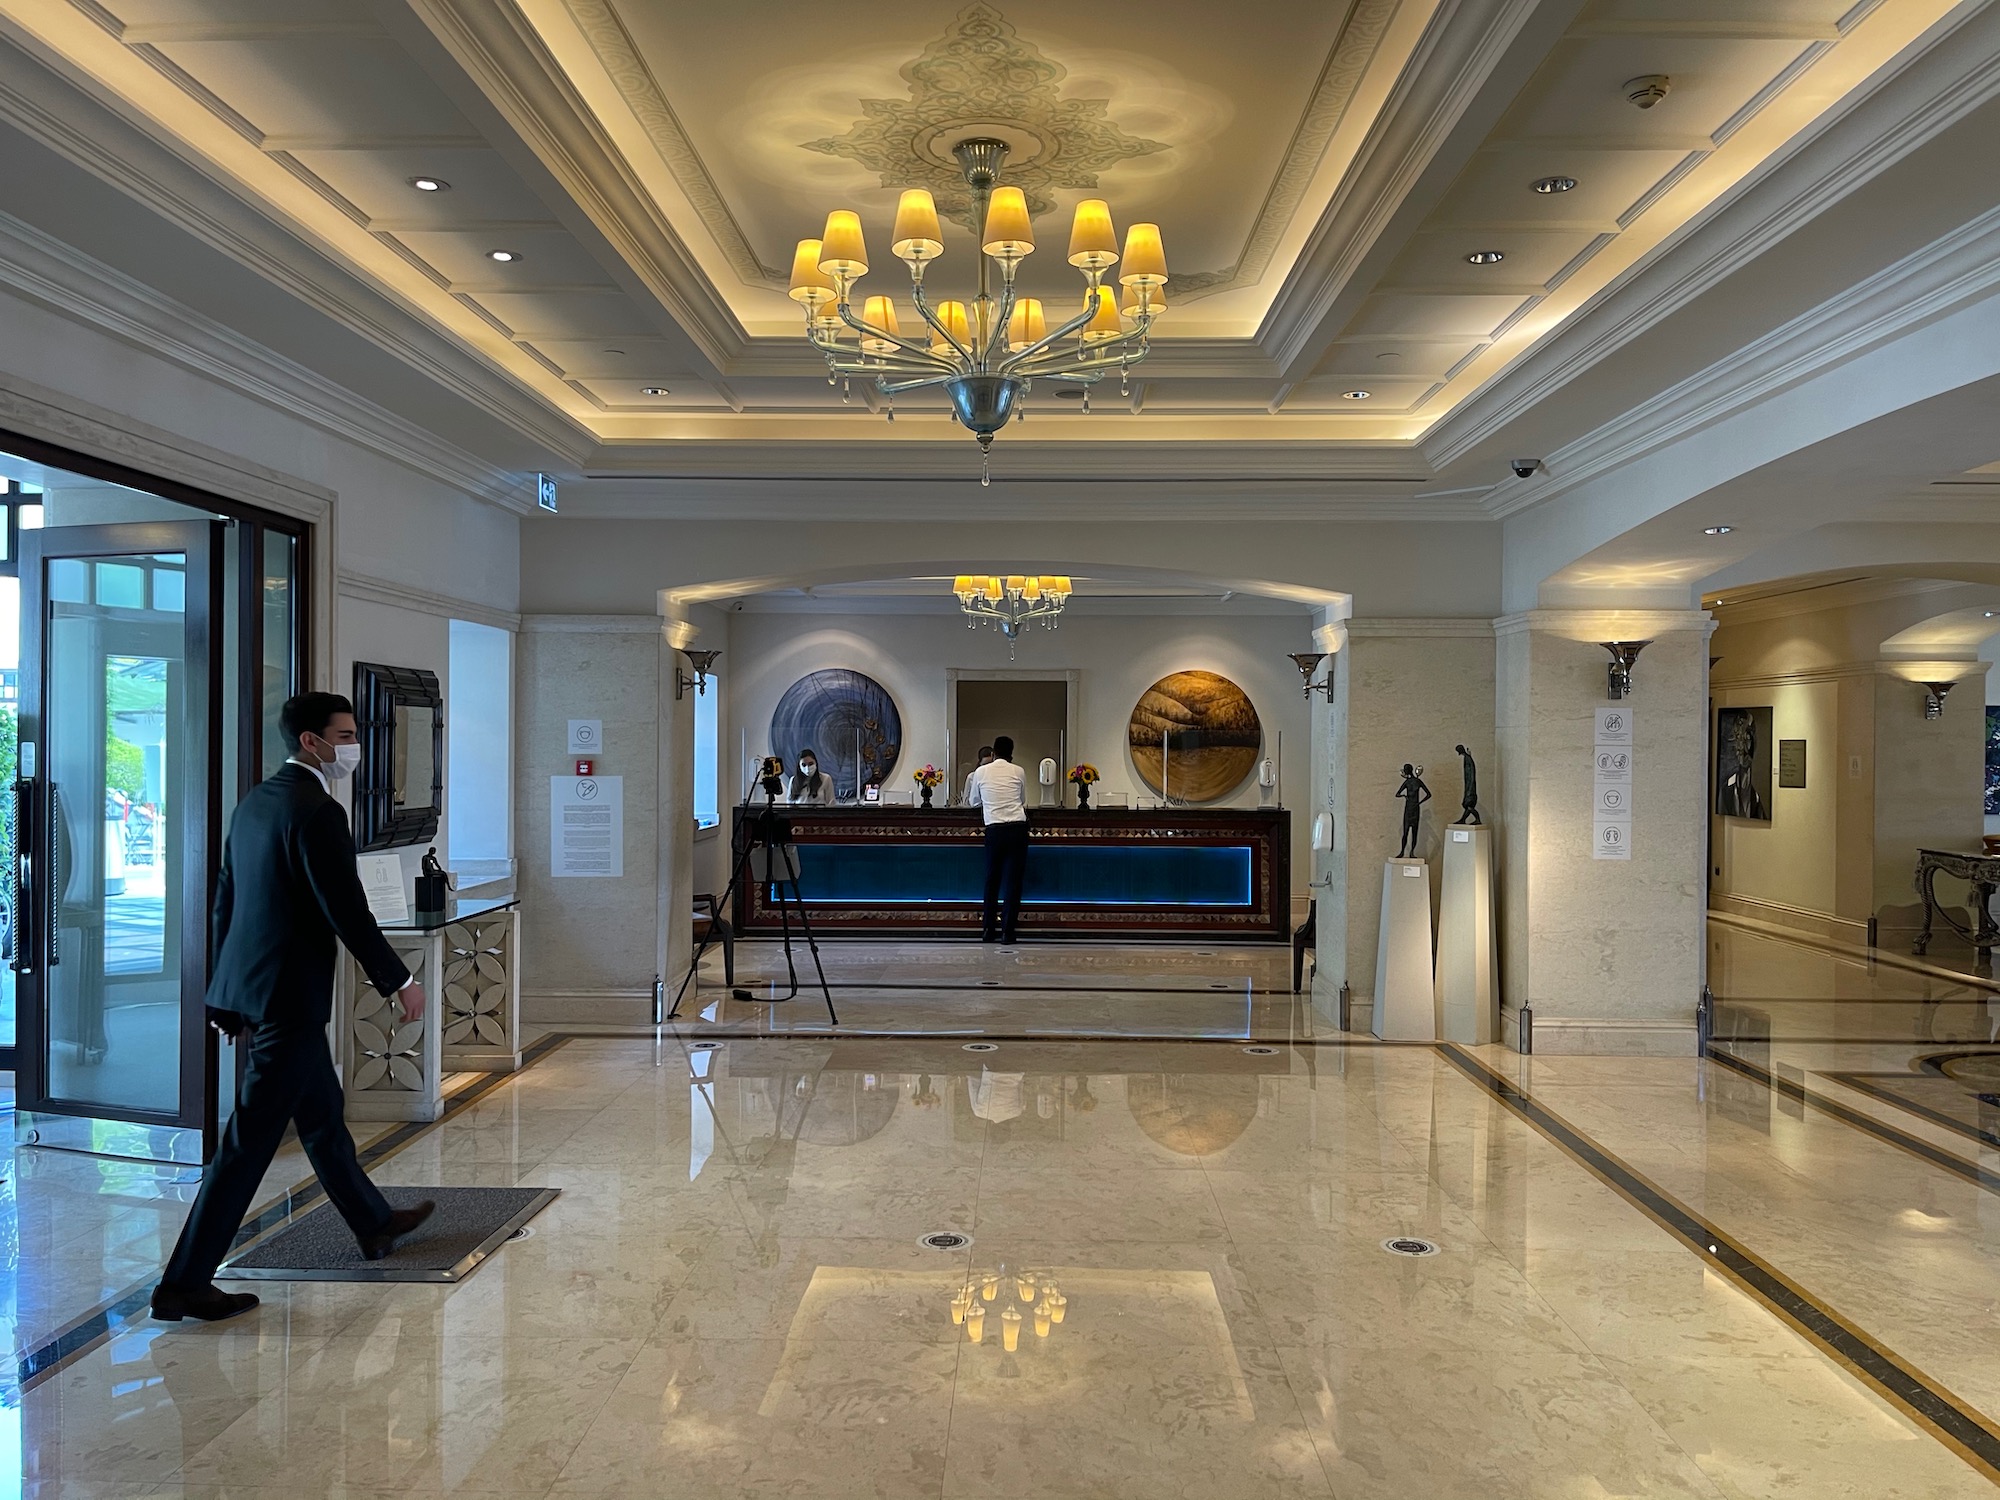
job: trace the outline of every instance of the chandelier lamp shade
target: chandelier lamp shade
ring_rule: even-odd
[[[1053,628],[1054,618],[1062,612],[1072,592],[1071,579],[1063,575],[957,575],[952,586],[971,627],[983,623],[995,624],[1008,641],[1017,640],[1024,626],[1038,620],[1048,620]]]
[[[1016,281],[1022,264],[1038,247],[1024,191],[998,182],[1009,143],[984,137],[962,141],[952,150],[971,192],[972,222],[980,227],[976,283],[971,301],[929,299],[926,268],[945,252],[934,196],[922,188],[902,192],[892,231],[891,251],[907,267],[917,324],[905,335],[892,296],[872,295],[857,303],[857,283],[870,271],[870,254],[860,216],[846,208],[829,212],[820,238],[798,241],[788,293],[805,311],[807,340],[825,357],[831,382],[870,381],[889,401],[887,417],[894,420],[893,397],[915,389],[942,388],[955,420],[972,432],[982,449],[982,485],[991,479],[988,461],[994,436],[1018,412],[1034,380],[1085,387],[1084,410],[1088,412],[1088,388],[1115,370],[1124,389],[1129,368],[1148,356],[1151,325],[1165,307],[1166,262],[1159,227],[1146,222],[1129,225],[1121,248],[1107,202],[1088,198],[1075,207],[1066,258],[1084,280],[1083,298],[1074,313],[1051,312],[1038,298],[1017,296]]]

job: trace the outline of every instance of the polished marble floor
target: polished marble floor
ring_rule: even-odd
[[[522,1239],[457,1286],[257,1285],[267,1304],[233,1325],[168,1327],[114,1315],[112,1332],[4,1399],[0,1444],[18,1443],[24,1495],[99,1500],[429,1496],[1198,1497],[1932,1497],[1992,1494],[1976,1433],[2000,1430],[2000,1164],[1985,1144],[1837,1081],[1836,1072],[1922,1072],[1926,1057],[1983,1050],[1985,992],[1862,967],[1718,926],[1711,979],[1726,1005],[1771,1013],[1764,1032],[1739,1014],[1723,1060],[1558,1058],[1369,1043],[1331,1031],[1292,1002],[1287,956],[1267,950],[844,951],[834,962],[844,1021],[886,1034],[830,1036],[810,1004],[747,1005],[706,990],[686,1026],[659,1035],[574,1035],[379,1162],[385,1182],[555,1185],[563,1193]],[[23,1150],[0,1173],[17,1353],[151,1276],[192,1194],[184,1174]],[[1883,1380],[1799,1332],[1733,1268],[1746,1256],[1947,1396],[1976,1439],[1952,1445],[1885,1392]],[[1432,1241],[1436,1255],[1390,1254],[1398,1236]],[[933,1230],[971,1238],[952,1251],[918,1245]],[[289,1159],[273,1170],[273,1192],[304,1173]]]

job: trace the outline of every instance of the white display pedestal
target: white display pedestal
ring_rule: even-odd
[[[1442,1040],[1482,1046],[1498,1039],[1497,959],[1491,828],[1483,825],[1450,825],[1445,832],[1435,983],[1436,1008]]]
[[[1432,966],[1431,903],[1427,861],[1399,858],[1386,861],[1384,869],[1372,1029],[1381,1040],[1430,1041],[1438,1038]]]

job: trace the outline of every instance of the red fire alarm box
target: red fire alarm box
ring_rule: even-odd
[[[577,759],[575,763],[575,775],[579,777],[588,777],[594,775],[594,761],[587,759]]]

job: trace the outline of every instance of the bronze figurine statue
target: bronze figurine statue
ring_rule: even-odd
[[[1478,809],[1477,776],[1475,759],[1463,744],[1454,746],[1456,752],[1463,760],[1464,783],[1461,812],[1457,821],[1462,825],[1478,825],[1483,822]]]
[[[1402,768],[1402,781],[1395,796],[1404,800],[1402,819],[1402,834],[1397,858],[1417,858],[1420,812],[1421,805],[1431,799],[1432,793],[1421,778],[1421,769],[1406,762]]]

